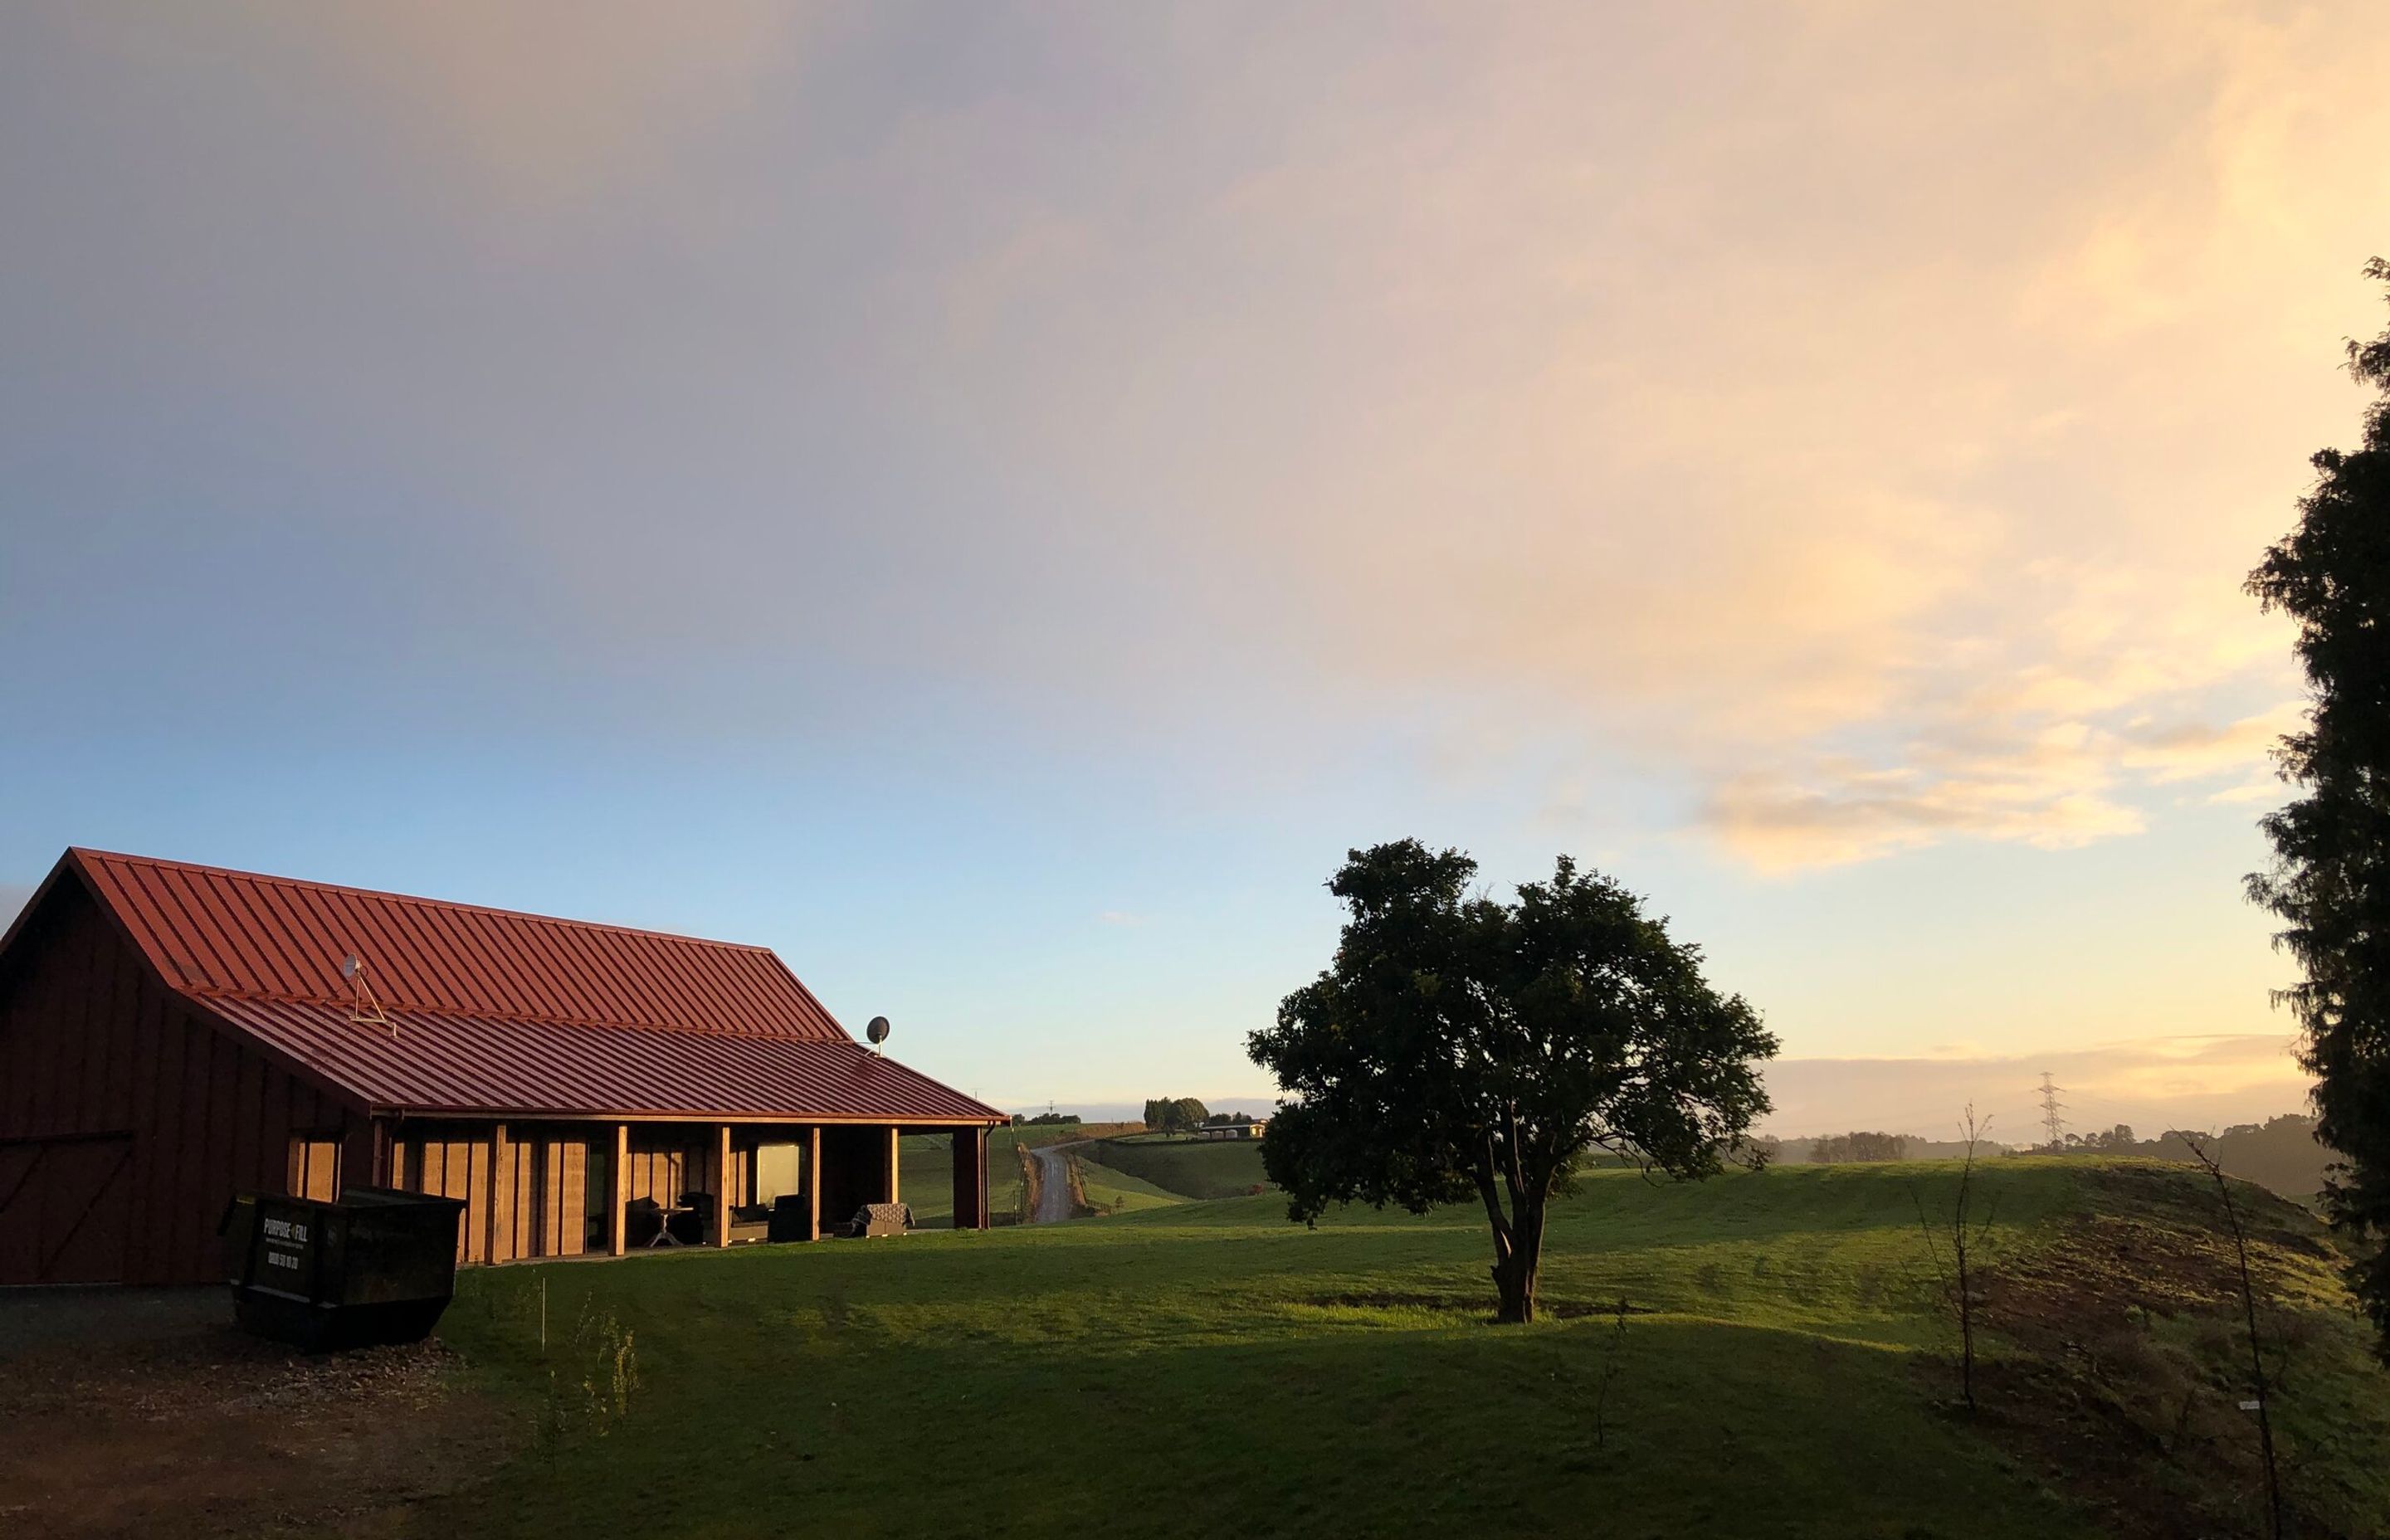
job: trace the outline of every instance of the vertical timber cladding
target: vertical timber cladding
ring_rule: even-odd
[[[461,1264],[490,1261],[495,1132],[492,1126],[411,1122],[400,1124],[393,1136],[393,1186],[425,1194],[460,1200],[467,1205],[460,1216],[456,1260]]]
[[[340,1172],[342,1141],[335,1135],[330,1137],[300,1131],[289,1136],[288,1174],[285,1190],[289,1195],[328,1202],[337,1199],[341,1181]]]
[[[542,1130],[535,1134],[537,1155],[533,1162],[540,1199],[532,1226],[533,1254],[542,1256],[579,1256],[589,1249],[591,1142],[590,1136],[556,1136]]]
[[[236,1191],[289,1191],[293,1135],[343,1138],[366,1127],[365,1110],[286,1070],[194,1003],[166,987],[79,880],[68,875],[48,883],[21,921],[0,971],[0,1283],[201,1283],[221,1277],[215,1224]]]
[[[389,1186],[462,1200],[469,1205],[459,1220],[459,1264],[583,1255],[605,1244],[603,1192],[591,1187],[592,1167],[604,1167],[606,1152],[595,1147],[599,1132],[576,1126],[560,1132],[540,1123],[453,1124],[401,1123],[392,1137]]]

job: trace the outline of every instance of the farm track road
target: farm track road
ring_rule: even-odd
[[[1035,1147],[1032,1151],[1039,1165],[1039,1194],[1037,1207],[1032,1222],[1041,1224],[1067,1220],[1073,1217],[1069,1174],[1068,1146]]]

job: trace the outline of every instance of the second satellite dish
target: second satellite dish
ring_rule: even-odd
[[[891,1028],[889,1020],[883,1016],[874,1016],[867,1025],[867,1035],[870,1043],[876,1047],[885,1042],[890,1033]]]

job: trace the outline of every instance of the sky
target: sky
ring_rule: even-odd
[[[2239,585],[2363,405],[2340,349],[2384,320],[2362,261],[2390,249],[2390,32],[2369,4],[1152,6],[218,5],[200,11],[77,1],[9,6],[0,48],[0,909],[14,906],[71,842],[772,945],[849,1024],[887,1014],[899,1058],[1004,1106],[1267,1097],[1242,1040],[1330,956],[1340,916],[1321,885],[1349,847],[1406,836],[1471,851],[1495,892],[1570,853],[1641,892],[1780,1034],[1778,1133],[1876,1124],[1938,1135],[1968,1100],[2021,1132],[2047,1068],[2084,1124],[2242,1122],[2302,1104],[2267,919],[2240,895],[2280,787],[2265,750],[2301,711],[2287,635]]]

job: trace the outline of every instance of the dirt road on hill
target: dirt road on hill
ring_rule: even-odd
[[[1036,1147],[1031,1152],[1038,1162],[1039,1192],[1037,1207],[1031,1222],[1041,1224],[1067,1220],[1073,1217],[1070,1186],[1068,1145]]]

